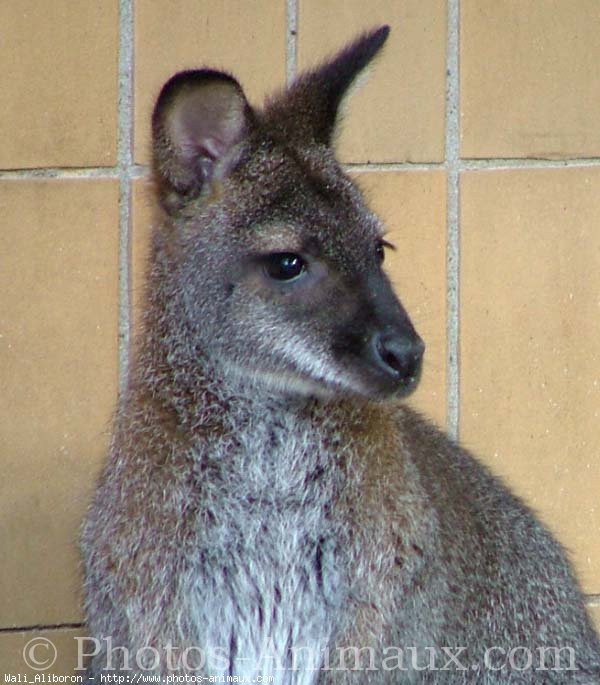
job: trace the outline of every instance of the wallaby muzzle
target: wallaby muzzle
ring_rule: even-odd
[[[358,357],[357,363],[367,390],[367,394],[375,398],[396,397],[405,397],[415,390],[420,380],[425,344],[416,331],[408,315],[396,296],[385,274],[379,271],[367,274],[365,278],[356,280],[354,288],[354,297],[361,302],[360,308],[361,314],[346,322],[345,329],[338,338],[339,352],[343,355],[344,347]],[[359,291],[363,297],[358,296]]]

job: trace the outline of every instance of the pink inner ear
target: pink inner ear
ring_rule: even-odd
[[[237,92],[228,87],[221,86],[203,89],[182,101],[179,112],[175,111],[173,117],[174,133],[173,140],[177,143],[183,157],[188,160],[198,155],[206,156],[214,160],[222,158],[231,146],[237,142],[244,127],[243,101]]]
[[[187,131],[185,135],[180,136],[179,142],[181,155],[184,160],[189,161],[199,156],[209,158],[212,162],[220,158],[226,152],[226,144],[221,140],[213,136],[209,136],[202,138],[192,137]]]
[[[242,138],[246,130],[246,101],[239,88],[226,81],[210,81],[199,86],[183,88],[167,111],[165,119],[172,156],[171,173],[179,188],[198,186],[210,181],[217,172],[222,179],[229,173],[231,165],[226,160],[230,151]]]
[[[216,160],[220,159],[226,151],[226,145],[220,140],[213,137],[208,137],[200,141],[192,141],[190,145],[189,151],[186,151],[190,159],[199,157],[199,167],[205,181],[212,175]]]
[[[202,145],[207,155],[214,159],[220,158],[225,152],[225,143],[221,140],[213,136],[209,136],[202,141]]]

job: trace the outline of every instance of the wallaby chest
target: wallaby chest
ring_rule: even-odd
[[[335,511],[349,485],[340,461],[345,458],[334,428],[325,428],[311,413],[283,413],[263,407],[261,412],[240,410],[221,434],[197,442],[194,458],[200,503],[197,520],[199,548],[185,578],[185,620],[213,660],[206,663],[208,673],[254,677],[258,674],[275,674],[279,681],[285,668],[290,682],[311,682],[318,667],[321,653],[331,641],[332,631],[348,593],[347,527]]]

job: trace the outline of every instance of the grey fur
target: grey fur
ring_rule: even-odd
[[[154,231],[143,331],[137,344],[130,382],[117,407],[111,450],[82,532],[87,620],[90,633],[102,645],[89,667],[90,678],[113,672],[237,676],[273,675],[277,683],[600,683],[600,648],[563,550],[530,511],[478,462],[397,399],[415,384],[421,344],[376,260],[383,229],[334,158],[330,146],[339,104],[348,87],[385,41],[387,28],[364,36],[270,102],[262,112],[250,109],[236,80],[215,71],[187,72],[165,86],[154,115],[154,173],[165,221]],[[301,253],[309,264],[297,282],[279,282],[265,275],[264,254]],[[492,668],[512,653],[514,669],[492,670],[484,661],[489,648]],[[539,671],[539,649],[546,648],[548,670]],[[562,665],[549,662],[553,649],[562,649]],[[385,335],[384,354],[373,343]],[[424,667],[435,652],[434,668]]]

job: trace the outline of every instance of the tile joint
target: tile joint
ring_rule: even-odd
[[[460,242],[460,203],[459,178],[461,169],[460,154],[459,109],[459,35],[460,13],[459,0],[449,0],[447,20],[446,89],[445,156],[445,166],[447,173],[447,262],[447,399],[447,431],[452,438],[457,439],[459,431],[459,410],[460,398],[459,375],[459,322]]]
[[[26,632],[39,632],[57,630],[78,629],[85,628],[85,623],[58,623],[56,624],[38,624],[22,626],[8,627],[0,627],[0,634],[10,634]]]
[[[476,159],[464,158],[459,160],[459,167],[460,171],[482,170],[530,169],[554,169],[575,168],[600,167],[600,158],[569,158],[555,159],[533,158],[509,158],[495,157],[497,158]]]
[[[456,165],[457,171],[500,170],[514,169],[518,170],[537,169],[561,169],[600,168],[600,157],[551,159],[533,158],[506,158],[499,157],[482,159],[458,159]],[[22,169],[0,169],[0,180],[59,179],[103,179],[119,179],[122,169],[120,161],[116,166],[56,167],[42,167]],[[390,162],[351,162],[343,163],[344,170],[364,172],[375,171],[425,171],[448,170],[449,163],[445,160],[437,162],[414,162],[410,161]],[[149,174],[149,166],[132,162],[128,166],[128,178],[132,180]]]
[[[286,0],[286,80],[289,87],[296,75],[297,69],[297,37],[298,13],[297,0]]]
[[[21,180],[44,179],[100,179],[104,178],[111,179],[118,179],[119,170],[117,166],[101,167],[52,167],[25,169],[0,170],[0,180]]]
[[[386,162],[382,163],[372,162],[362,163],[350,162],[342,164],[343,168],[350,172],[367,172],[380,171],[384,172],[405,171],[427,171],[444,170],[446,167],[445,162]]]
[[[133,125],[133,39],[134,25],[132,0],[119,0],[119,54],[118,61],[119,79],[118,102],[118,143],[117,147],[119,190],[119,300],[118,311],[119,321],[118,325],[119,337],[119,388],[122,393],[126,385],[129,361],[130,327],[130,264],[131,238],[130,234],[131,224],[131,182],[133,175],[132,131]]]

